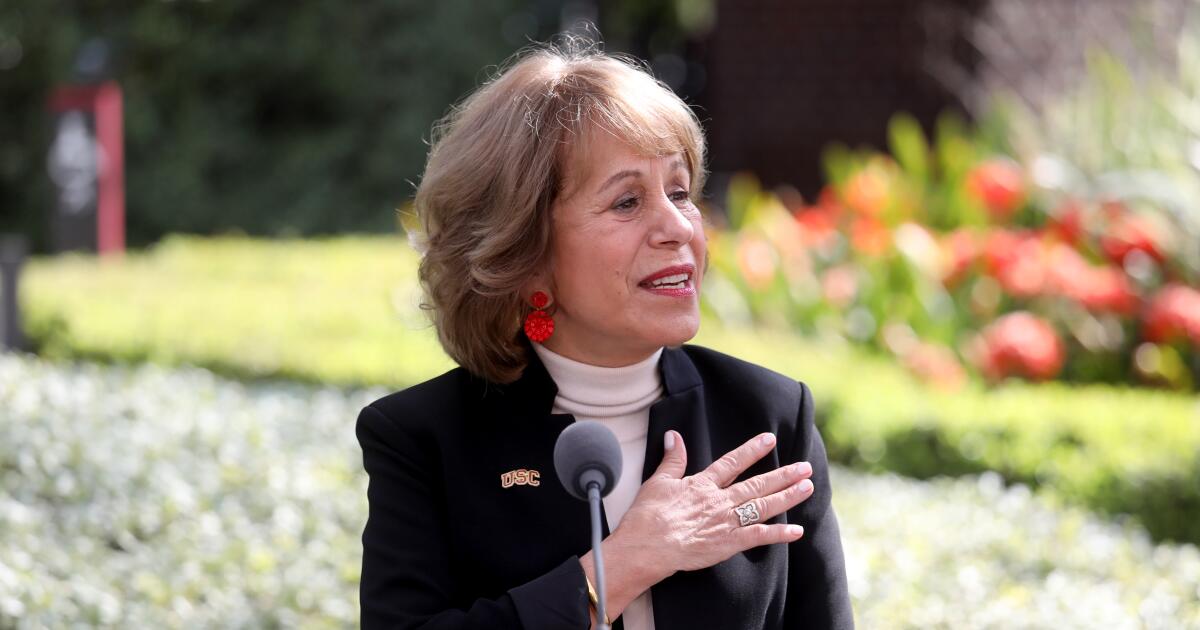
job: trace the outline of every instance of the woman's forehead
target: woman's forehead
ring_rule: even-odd
[[[641,146],[634,140],[622,138],[606,132],[593,132],[577,135],[578,141],[568,145],[564,153],[563,166],[562,189],[567,195],[578,194],[579,188],[608,178],[620,171],[636,167],[636,162],[649,159],[669,159],[671,169],[681,166],[688,171],[688,164],[680,142],[674,142],[675,146]]]

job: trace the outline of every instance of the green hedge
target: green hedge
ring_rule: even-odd
[[[248,386],[197,369],[74,365],[0,352],[0,628],[358,628],[362,528],[367,516],[367,478],[352,425],[359,408],[387,390],[336,388],[285,383]],[[1141,528],[1107,522],[1078,508],[1057,505],[1020,484],[1005,488],[995,473],[926,482],[831,467],[846,560],[846,572],[856,623],[860,628],[1200,628],[1200,552],[1194,545],[1151,544]]]
[[[22,301],[28,332],[40,353],[49,357],[194,364],[242,378],[286,378],[343,385],[378,384],[397,389],[450,368],[420,310],[414,267],[417,258],[399,238],[353,237],[303,241],[260,241],[240,238],[206,239],[176,237],[118,263],[77,256],[33,260],[24,279]],[[816,394],[820,419],[832,459],[870,470],[890,470],[921,478],[993,470],[1010,480],[1054,489],[1063,499],[1109,513],[1133,514],[1156,538],[1200,542],[1200,401],[1195,396],[1101,386],[1075,387],[1011,383],[988,389],[976,384],[956,393],[929,389],[887,360],[848,347],[811,342],[786,332],[723,329],[709,321],[696,341],[808,381]]]

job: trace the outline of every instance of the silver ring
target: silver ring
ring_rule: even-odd
[[[739,507],[734,508],[740,522],[740,526],[745,526],[757,522],[762,518],[755,503],[752,501],[746,503]]]

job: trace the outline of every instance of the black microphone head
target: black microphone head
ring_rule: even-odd
[[[600,490],[601,496],[605,496],[614,488],[622,469],[622,455],[619,443],[612,431],[597,421],[578,421],[564,429],[558,438],[554,450],[554,464],[559,479],[568,493],[582,500],[587,500],[587,480],[602,478]]]

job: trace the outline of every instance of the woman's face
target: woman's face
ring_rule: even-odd
[[[698,291],[705,263],[706,243],[699,211],[690,198],[690,175],[682,153],[650,158],[639,154],[629,145],[603,132],[592,133],[585,158],[567,167],[564,196],[553,207],[553,237],[550,285],[533,288],[547,290],[554,305],[555,332],[545,347],[564,356],[595,365],[617,367],[643,360],[664,345],[678,345],[694,337],[699,327]]]

